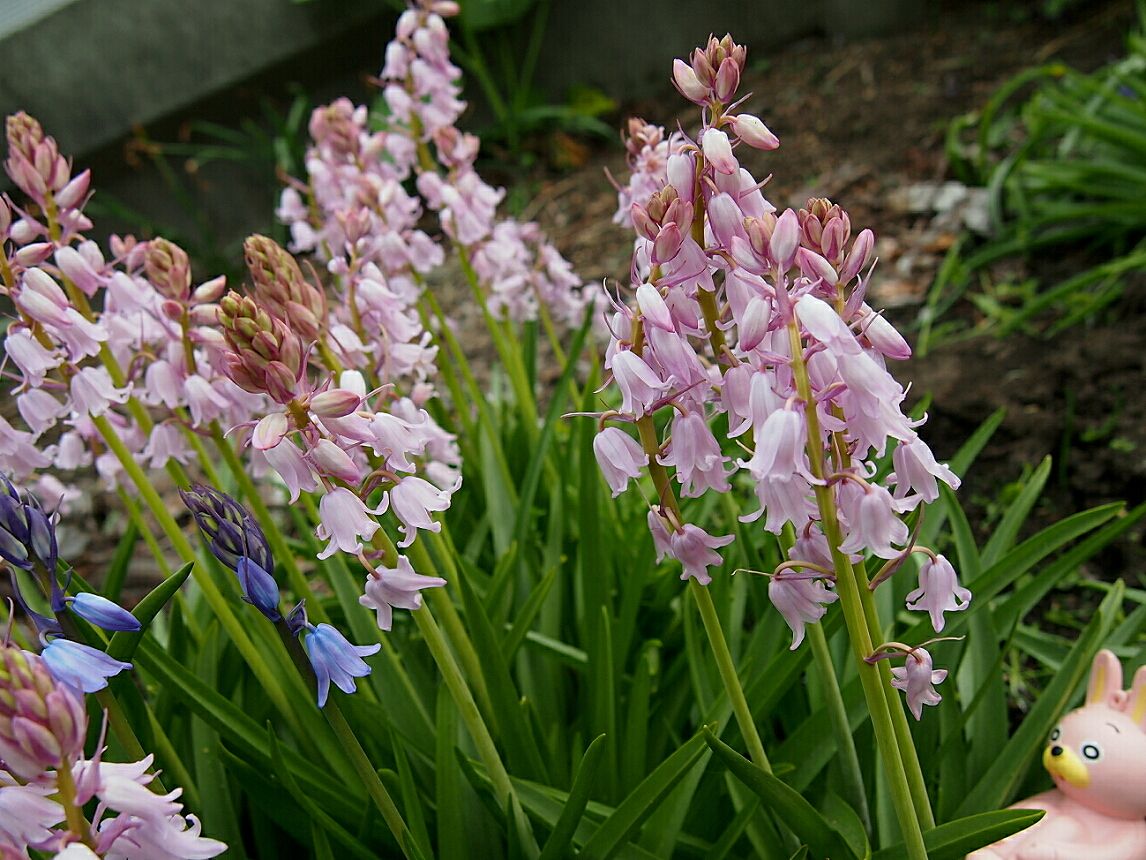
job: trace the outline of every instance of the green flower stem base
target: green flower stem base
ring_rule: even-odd
[[[440,671],[462,719],[473,740],[493,786],[495,795],[502,810],[509,810],[514,791],[507,772],[491,735],[481,716],[477,705],[450,649],[428,606],[423,607],[411,613],[426,642],[432,656]]]
[[[814,489],[824,535],[830,548],[836,576],[836,588],[880,753],[886,772],[889,790],[904,839],[908,860],[927,860],[920,822],[904,765],[890,707],[884,689],[889,684],[879,667],[867,663],[865,658],[873,653],[874,645],[863,601],[864,596],[871,597],[865,586],[861,588],[849,558],[837,548],[843,543],[833,492],[825,482],[826,472],[821,432],[806,365],[803,360],[803,346],[796,321],[792,320],[788,325],[792,367],[798,393],[806,407],[807,451],[812,474],[821,482]]]
[[[753,719],[714,604],[708,588],[694,579],[689,580],[689,589],[700,613],[705,631],[725,689],[729,696],[737,722],[753,762],[764,771],[770,773],[772,769]]]
[[[322,711],[338,742],[345,752],[355,772],[361,780],[374,805],[382,816],[405,856],[415,860],[408,847],[411,843],[410,831],[392,798],[335,700],[331,697],[326,703]],[[284,621],[275,625],[299,674],[314,681],[314,673],[302,644],[297,637],[291,635]]]

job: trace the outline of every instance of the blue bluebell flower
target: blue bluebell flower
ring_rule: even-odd
[[[109,679],[124,670],[132,668],[132,664],[112,658],[103,651],[66,639],[57,637],[48,642],[41,653],[42,658],[57,681],[87,694],[106,688]]]
[[[369,646],[356,646],[349,642],[340,631],[326,623],[310,624],[307,618],[304,603],[300,602],[287,614],[286,623],[292,635],[302,634],[302,643],[317,680],[318,707],[325,707],[331,682],[348,695],[356,692],[356,678],[368,676],[372,670],[361,658],[378,652],[381,646],[377,643]]]
[[[371,668],[361,658],[378,652],[381,646],[377,643],[369,646],[355,646],[346,639],[340,631],[327,623],[321,623],[307,630],[303,635],[303,644],[317,678],[319,707],[323,707],[327,700],[331,681],[346,694],[357,692],[355,678],[364,677],[370,674]]]
[[[63,604],[75,614],[87,621],[105,630],[135,632],[141,629],[140,621],[129,612],[108,599],[96,594],[84,592],[62,600]]]
[[[226,494],[200,484],[195,484],[188,490],[180,490],[180,495],[207,541],[210,551],[222,563],[237,574],[244,601],[254,606],[273,623],[282,619],[278,610],[279,594],[278,587],[272,575],[274,564],[268,542],[261,528],[245,508]]]

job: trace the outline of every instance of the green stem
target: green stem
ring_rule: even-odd
[[[488,729],[482,718],[472,694],[428,606],[424,606],[412,614],[440,671],[462,719],[473,740],[491,781],[500,807],[504,810],[510,809],[509,801],[514,791],[507,772]]]
[[[840,763],[844,797],[860,817],[866,831],[871,834],[872,828],[861,769],[846,709],[825,635],[821,624],[808,624],[805,629],[822,681],[822,691],[837,743],[837,759]]]
[[[765,772],[771,773],[771,766],[754,722],[714,604],[708,588],[694,579],[689,579],[690,590],[698,608],[725,689],[729,696],[737,722],[753,762]]]
[[[427,595],[435,613],[440,616],[448,638],[459,658],[482,709],[487,714],[495,713],[484,679],[484,674],[475,648],[466,631],[455,606],[443,589],[431,589]],[[412,563],[426,575],[437,576],[438,572],[437,567],[421,540],[416,540],[408,550]],[[452,583],[457,587],[456,580]],[[458,575],[455,568],[454,575]]]
[[[898,745],[901,752],[914,806],[921,825],[925,831],[936,826],[933,812],[911,730],[898,693],[891,685],[890,667],[882,660],[878,665],[881,677],[881,682],[891,715]],[[874,641],[883,641],[882,631],[873,595],[868,587],[868,582],[864,566],[861,561],[855,569],[865,616]]]
[[[525,371],[520,359],[520,352],[509,343],[489,309],[476,272],[473,268],[466,248],[459,243],[455,243],[460,263],[472,293],[482,312],[484,322],[492,337],[502,363],[509,377],[526,432],[531,443],[535,442],[538,434],[536,402]]]
[[[94,850],[96,846],[91,834],[91,827],[84,815],[83,809],[76,802],[76,787],[72,773],[72,763],[65,758],[57,770],[57,794],[56,798],[63,808],[68,830],[87,846]]]
[[[843,541],[832,490],[824,480],[826,474],[820,427],[807,369],[803,359],[803,346],[795,320],[788,325],[793,371],[799,396],[806,406],[807,450],[812,473],[819,482],[814,489],[822,526],[837,574],[836,587],[877,742],[888,780],[888,786],[910,860],[926,860],[927,856],[921,830],[887,700],[883,689],[884,679],[878,667],[867,663],[865,658],[873,653],[874,645],[863,606],[856,575],[848,556],[838,549]]]
[[[395,803],[335,701],[328,701],[324,709],[327,720],[367,790],[375,806],[381,814],[403,853],[407,857],[412,857],[409,848],[411,834]]]
[[[387,825],[405,856],[411,857],[408,849],[410,832],[396,805],[354,732],[347,722],[336,701],[328,699],[322,711],[335,737],[347,755],[353,768]],[[285,622],[280,622],[276,628],[298,672],[305,678],[314,679],[314,671],[301,643],[287,628]]]

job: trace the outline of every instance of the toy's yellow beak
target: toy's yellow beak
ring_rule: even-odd
[[[1062,779],[1077,788],[1085,788],[1089,785],[1090,779],[1086,766],[1076,753],[1068,747],[1053,743],[1044,750],[1042,761],[1045,768],[1053,777]]]

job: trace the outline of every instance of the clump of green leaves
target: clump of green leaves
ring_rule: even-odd
[[[956,118],[948,133],[948,156],[953,172],[961,181],[989,188],[994,235],[987,243],[969,249],[967,242],[955,246],[932,287],[924,317],[923,348],[944,314],[963,297],[971,299],[985,319],[983,327],[1003,334],[1017,330],[1039,330],[1049,335],[1094,317],[1121,297],[1130,281],[1146,264],[1146,77],[1146,6],[1140,5],[1140,32],[1129,37],[1128,56],[1087,75],[1058,63],[1029,68],[1001,87],[980,112]],[[1084,267],[1070,276],[1046,275],[1017,289],[990,267],[1011,258],[1059,259],[1065,254],[1078,255]]]

